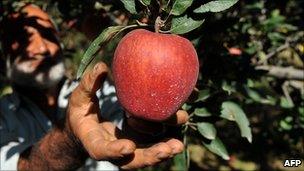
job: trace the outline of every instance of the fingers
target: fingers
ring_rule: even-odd
[[[100,62],[96,64],[92,70],[92,71],[85,73],[79,85],[80,90],[88,94],[94,94],[94,96],[96,92],[101,86],[101,85],[107,74],[108,70],[107,65],[102,62]]]
[[[114,129],[108,127],[110,126],[116,127],[113,125],[109,125],[111,124],[100,127],[97,122],[95,122],[91,120],[88,120],[83,122],[83,124],[79,125],[78,133],[77,131],[76,133],[77,135],[81,141],[84,147],[91,157],[96,160],[104,160],[123,157],[123,156],[131,154],[135,151],[136,147],[136,146],[133,141],[127,140],[128,139],[123,139],[117,140],[115,136],[113,136]]]
[[[172,138],[173,139],[169,139],[167,142],[167,144],[171,147],[172,151],[173,154],[177,154],[182,152],[184,150],[184,146],[182,142],[179,140]]]
[[[88,151],[91,157],[96,160],[107,160],[121,158],[128,155],[133,154],[136,148],[136,146],[132,141],[125,139],[116,140],[112,141],[104,141],[103,139],[99,139],[98,141],[92,142],[91,147]]]
[[[120,139],[108,143],[107,145],[107,149],[108,149],[106,154],[105,157],[110,158],[116,157],[119,156],[123,156],[128,155],[134,153],[135,149],[136,149],[136,145],[132,141],[125,139]]]
[[[154,165],[162,161],[171,157],[172,150],[171,149],[166,143],[159,143],[147,149],[137,149],[134,154],[133,160],[126,164],[121,166],[122,169],[132,169],[145,167]]]
[[[179,140],[175,139],[171,139],[165,142],[158,143],[148,148],[140,149],[135,150],[134,156],[133,156],[132,160],[128,161],[128,163],[122,164],[121,168],[124,169],[131,169],[140,168],[148,166],[151,166],[166,160],[183,151],[184,146],[183,145]]]
[[[132,154],[135,150],[136,149],[136,145],[131,141],[126,139],[114,140],[111,141],[104,139],[100,130],[93,130],[89,132],[88,132],[84,138],[83,137],[82,142],[85,148],[91,157],[96,160],[104,160],[116,158],[120,158],[126,155]]]
[[[106,65],[102,62],[98,62],[91,71],[85,73],[79,84],[73,92],[70,98],[70,104],[73,104],[73,106],[83,106],[95,100],[96,102],[97,100],[95,95],[97,90],[100,88],[103,81],[106,77],[108,69]]]
[[[189,116],[187,112],[183,110],[178,110],[175,115],[174,115],[168,119],[165,123],[169,125],[181,125],[187,122],[189,118]]]

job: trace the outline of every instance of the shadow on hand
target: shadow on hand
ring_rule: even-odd
[[[157,143],[168,140],[170,138],[182,139],[181,138],[181,126],[172,126],[162,123],[148,121],[136,118],[130,117],[129,118],[125,117],[122,127],[122,130],[117,129],[115,133],[118,138],[122,138],[129,139],[135,142],[138,148],[149,147]],[[169,119],[173,122],[174,118],[176,121],[176,117],[175,115]]]

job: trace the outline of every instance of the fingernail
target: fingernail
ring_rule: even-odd
[[[132,153],[131,149],[127,148],[123,148],[121,151],[122,154],[125,155]]]
[[[167,158],[168,156],[168,154],[161,152],[160,151],[157,155],[158,158]]]
[[[178,148],[177,148],[172,148],[172,153],[176,154],[181,152],[180,151]]]
[[[98,74],[98,70],[99,66],[97,65],[94,66],[94,72],[93,70],[94,75]]]

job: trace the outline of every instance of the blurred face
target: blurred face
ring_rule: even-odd
[[[24,7],[21,14],[17,14],[11,17],[23,17],[23,21],[21,26],[17,28],[19,34],[11,36],[17,36],[17,38],[13,40],[10,46],[12,53],[12,60],[10,68],[12,69],[8,72],[12,82],[18,85],[25,86],[29,86],[43,89],[47,89],[57,85],[58,83],[63,77],[65,71],[64,66],[62,60],[62,54],[60,46],[58,41],[56,37],[56,31],[48,15],[41,10],[37,7],[30,5]]]

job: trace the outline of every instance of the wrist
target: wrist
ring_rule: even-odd
[[[66,121],[65,126],[62,132],[63,132],[64,136],[67,137],[68,140],[71,145],[71,147],[83,155],[89,156],[88,155],[82,143],[73,132],[69,123],[68,124]]]
[[[34,145],[25,153],[21,153],[18,163],[18,169],[23,170],[30,170],[34,168],[40,170],[73,170],[78,168],[83,165],[88,156],[81,146],[79,142],[72,134],[68,133],[67,129],[65,128],[54,127],[51,131],[47,134],[38,142]]]

